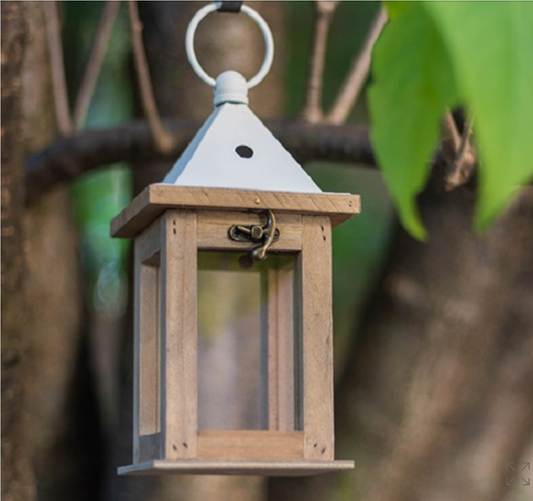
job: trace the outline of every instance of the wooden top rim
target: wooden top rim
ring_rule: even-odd
[[[268,209],[282,213],[297,213],[307,215],[329,215],[334,226],[360,213],[360,196],[341,193],[313,193],[275,192],[252,190],[241,190],[222,188],[185,187],[162,184],[152,184],[147,187],[111,221],[111,236],[122,238],[133,238],[138,234],[166,209],[198,209],[221,210],[253,210]]]

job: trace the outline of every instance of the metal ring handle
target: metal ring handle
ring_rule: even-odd
[[[200,79],[212,87],[215,87],[216,80],[207,74],[198,62],[194,49],[194,36],[199,23],[203,19],[210,13],[219,9],[216,1],[203,7],[194,15],[189,24],[186,32],[185,45],[187,57],[193,69]],[[271,31],[265,20],[261,17],[257,11],[243,4],[240,11],[248,15],[259,27],[263,35],[266,49],[264,61],[258,73],[247,82],[248,90],[259,84],[268,73],[273,62],[274,50],[274,43]]]

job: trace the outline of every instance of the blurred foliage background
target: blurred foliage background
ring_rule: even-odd
[[[131,167],[124,164],[116,164],[88,174],[73,183],[72,196],[80,229],[82,260],[85,274],[86,294],[89,310],[109,318],[117,318],[124,314],[127,288],[126,263],[130,241],[120,239],[110,239],[109,234],[109,221],[131,200]],[[114,27],[85,124],[86,129],[107,127],[123,123],[133,117],[133,88],[130,76],[130,41],[126,5],[121,6]],[[82,76],[105,2],[64,2],[64,45],[67,79],[70,85],[69,93],[73,101]]]

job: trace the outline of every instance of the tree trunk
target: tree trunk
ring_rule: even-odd
[[[355,457],[356,465],[354,472],[329,478],[317,478],[298,484],[287,481],[274,482],[270,499],[301,499],[332,500],[350,497],[367,501],[403,501],[459,499],[480,500],[523,499],[526,487],[508,487],[505,480],[519,474],[506,469],[506,463],[513,460],[516,466],[532,458],[525,456],[533,428],[533,279],[533,188],[526,188],[509,210],[482,238],[471,230],[474,195],[465,188],[447,194],[435,190],[432,184],[421,198],[422,211],[430,236],[428,243],[416,242],[402,230],[398,230],[378,294],[372,301],[364,324],[354,344],[349,368],[337,395],[337,450],[340,457]]]
[[[20,501],[32,498],[34,493],[33,482],[26,445],[23,441],[24,429],[21,420],[23,414],[25,395],[23,380],[28,369],[26,359],[30,333],[24,328],[25,302],[23,284],[25,263],[23,257],[22,221],[24,202],[24,145],[22,139],[22,65],[28,30],[24,6],[21,2],[1,2],[2,26],[1,35],[2,57],[2,71],[1,94],[2,114],[1,118],[2,142],[1,156],[2,162],[2,189],[1,194],[2,228],[1,270],[2,286],[2,498],[7,501]]]
[[[3,178],[3,201],[6,194],[8,203],[2,207],[2,215],[13,220],[9,225],[9,245],[2,257],[2,266],[7,270],[7,314],[3,321],[4,330],[3,343],[3,365],[8,371],[4,389],[8,394],[3,407],[8,418],[5,424],[17,429],[16,442],[7,439],[7,450],[13,454],[13,459],[4,464],[3,470],[7,475],[3,482],[8,499],[33,499],[38,491],[40,499],[56,499],[70,491],[82,475],[71,475],[80,465],[73,451],[77,449],[67,445],[69,434],[78,425],[71,420],[69,399],[80,340],[81,291],[77,253],[77,236],[73,223],[67,188],[60,188],[46,196],[37,204],[29,209],[23,207],[23,181],[24,157],[43,147],[55,137],[55,125],[43,6],[42,2],[7,2],[2,4],[3,37],[14,37],[5,46],[2,42],[2,51],[9,64],[16,64],[16,70],[3,75],[2,94],[10,95],[11,102],[4,112],[9,111],[10,116],[3,115],[3,154],[7,151],[7,178]],[[16,36],[10,31],[15,22],[26,36],[15,44]],[[25,474],[17,479],[17,464],[25,464]]]

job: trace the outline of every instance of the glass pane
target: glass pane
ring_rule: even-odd
[[[247,255],[218,252],[198,252],[198,338],[199,348],[198,371],[198,411],[199,429],[249,430],[295,428],[295,403],[296,387],[300,378],[295,378],[294,331],[294,255],[272,255],[262,262],[251,262]]]
[[[159,254],[155,260],[149,265],[144,263],[140,265],[139,301],[139,313],[137,329],[139,333],[138,346],[140,361],[139,378],[138,398],[140,399],[139,414],[139,434],[143,436],[160,432],[160,314],[160,302],[159,298],[160,284]]]

